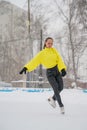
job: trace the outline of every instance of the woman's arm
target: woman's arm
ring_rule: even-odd
[[[27,63],[24,67],[27,68],[27,69],[29,72],[34,70],[34,68],[35,70],[37,66],[38,67],[41,63],[41,50],[36,56]]]
[[[58,68],[60,72],[63,68],[64,69],[66,70],[66,66],[61,56],[58,51],[54,48],[58,58],[57,62],[58,64]]]

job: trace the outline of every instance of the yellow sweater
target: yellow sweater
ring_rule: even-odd
[[[26,67],[30,73],[30,71],[32,71],[41,64],[46,68],[51,68],[57,65],[58,65],[58,68],[60,72],[63,68],[64,69],[66,70],[66,66],[63,61],[62,58],[56,49],[52,47],[53,48],[46,48],[41,51],[32,59],[23,67]]]

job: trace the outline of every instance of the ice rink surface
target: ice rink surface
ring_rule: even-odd
[[[47,99],[48,97],[53,95],[53,91],[34,92],[30,92],[24,91],[19,90],[10,92],[0,92],[0,130],[87,130],[87,93],[85,93],[81,90],[73,89],[64,89],[61,93],[62,100],[65,106],[65,114],[63,115],[60,114],[60,110],[58,105],[58,103],[56,108],[53,108],[48,104]]]

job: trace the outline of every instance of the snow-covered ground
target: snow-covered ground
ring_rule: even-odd
[[[34,92],[31,92],[23,91],[19,89],[20,90],[9,92],[0,92],[0,130],[87,130],[87,93],[85,93],[81,90],[71,89],[64,89],[61,94],[63,102],[65,106],[65,115],[61,115],[60,112],[59,106],[57,104],[57,107],[55,109],[50,106],[47,101],[47,98],[53,94],[53,91]]]

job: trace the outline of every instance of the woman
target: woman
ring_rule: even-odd
[[[53,89],[54,93],[53,97],[49,97],[48,100],[48,101],[52,107],[53,106],[55,109],[56,105],[56,101],[58,102],[60,109],[61,113],[64,114],[64,106],[61,100],[60,93],[63,89],[63,81],[62,76],[65,76],[66,74],[66,67],[60,55],[54,47],[52,47],[53,45],[53,39],[51,37],[47,37],[49,38],[46,38],[44,45],[44,49],[39,52],[32,60],[28,62],[20,72],[20,74],[25,73],[26,75],[26,71],[30,71],[29,72],[34,70],[38,65],[42,64],[46,69],[46,74],[49,82]]]

